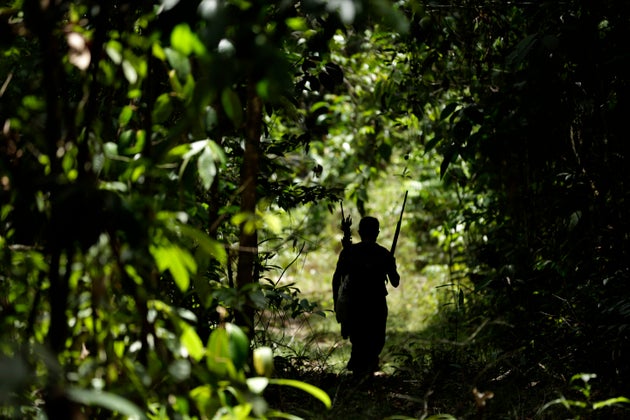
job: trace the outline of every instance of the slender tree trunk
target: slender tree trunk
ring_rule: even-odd
[[[43,3],[33,0],[27,0],[24,5],[25,17],[28,27],[36,34],[40,44],[40,49],[43,71],[43,87],[46,106],[45,138],[41,145],[46,154],[51,157],[52,174],[49,178],[54,179],[63,173],[60,159],[56,158],[57,150],[65,145],[62,136],[62,125],[64,118],[60,101],[62,70],[60,64],[58,40],[53,34],[58,11],[55,2]],[[50,323],[47,340],[52,350],[57,354],[64,349],[67,332],[67,322],[66,309],[68,292],[67,276],[60,275],[60,268],[62,252],[62,243],[54,234],[48,234],[46,251],[50,258],[48,299],[50,304]],[[51,203],[59,189],[57,184],[50,186]],[[72,258],[69,252],[67,258]],[[49,231],[54,232],[55,228]]]
[[[256,210],[257,198],[256,190],[259,165],[259,150],[262,125],[262,100],[256,93],[254,83],[250,81],[247,94],[247,112],[245,132],[245,149],[241,171],[241,212],[254,215]],[[257,231],[243,222],[240,232],[240,243],[236,283],[237,289],[242,289],[255,281],[254,274],[255,264],[257,263],[258,245]],[[250,302],[247,298],[244,311],[237,315],[237,323],[249,330],[250,337],[253,333],[253,327],[254,309]]]

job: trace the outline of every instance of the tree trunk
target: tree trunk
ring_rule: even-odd
[[[256,190],[259,161],[259,149],[262,126],[262,100],[256,93],[254,83],[250,81],[248,87],[247,96],[245,138],[245,149],[241,171],[241,212],[255,216],[257,200]],[[257,261],[258,247],[257,230],[252,228],[246,223],[242,223],[240,233],[240,241],[236,283],[236,287],[240,290],[256,281],[254,274],[255,265]],[[253,333],[254,317],[254,309],[250,301],[247,297],[242,313],[237,314],[236,323],[247,329],[250,337]]]

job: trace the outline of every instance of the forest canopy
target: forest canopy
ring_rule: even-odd
[[[396,367],[389,384],[418,383],[404,405],[389,404],[378,418],[397,415],[420,418],[447,413],[463,418],[485,415],[495,418],[571,415],[575,418],[627,416],[630,307],[628,252],[627,127],[630,93],[630,9],[622,0],[525,2],[401,0],[204,0],[116,1],[15,0],[0,2],[0,370],[0,415],[17,418],[107,418],[112,414],[142,418],[279,418],[300,410],[279,396],[275,388],[298,390],[310,398],[304,418],[335,416],[333,395],[343,375],[330,369],[314,370],[299,356],[290,360],[299,370],[289,370],[267,323],[271,313],[289,319],[329,318],[329,272],[321,264],[314,274],[326,289],[306,297],[296,284],[282,281],[295,253],[339,252],[338,233],[340,202],[357,217],[379,210],[396,212],[395,203],[408,190],[405,242],[396,255],[410,278],[429,278],[438,266],[444,275],[439,308],[422,331],[408,332],[404,349],[390,357]],[[389,392],[389,401],[412,390]],[[494,398],[476,387],[495,388]],[[353,415],[349,404],[340,413]]]

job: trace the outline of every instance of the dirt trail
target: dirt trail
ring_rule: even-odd
[[[282,411],[296,415],[306,419],[346,420],[363,419],[386,419],[391,417],[399,419],[418,419],[437,412],[435,408],[429,409],[429,399],[431,395],[420,381],[408,377],[387,375],[382,372],[378,372],[370,378],[356,379],[350,373],[334,374],[323,374],[313,378],[303,379],[327,392],[332,401],[332,406],[329,411],[318,401],[303,392],[296,390],[279,390],[279,407]]]

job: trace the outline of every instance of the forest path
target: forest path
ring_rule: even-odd
[[[464,418],[472,418],[476,413],[473,395],[462,395],[462,389],[436,388],[437,383],[435,379],[426,381],[406,374],[389,375],[378,371],[373,377],[359,379],[354,377],[349,373],[329,374],[322,374],[303,379],[329,393],[333,406],[328,410],[318,401],[301,391],[292,389],[281,389],[272,399],[271,403],[280,403],[276,407],[287,413],[291,413],[305,419],[322,420],[386,419],[397,420],[425,419],[438,414],[444,415],[441,419],[456,418],[447,416],[449,409],[470,414]],[[447,396],[458,396],[455,407],[441,407]],[[441,383],[452,383],[448,380]]]

